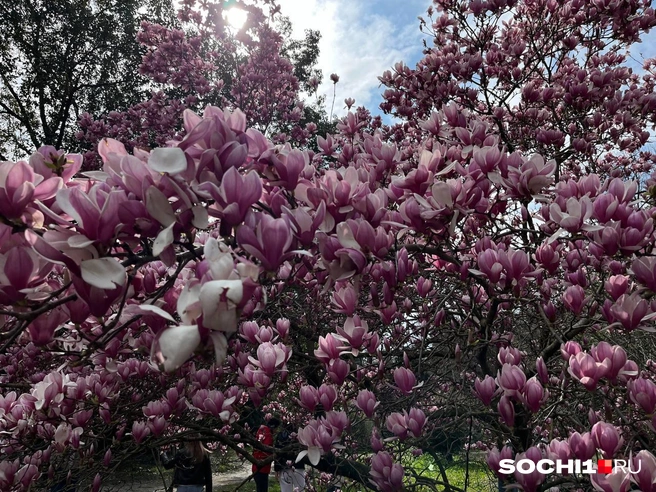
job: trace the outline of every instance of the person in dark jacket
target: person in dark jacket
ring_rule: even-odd
[[[199,441],[185,442],[185,446],[171,457],[165,452],[162,457],[162,463],[166,469],[175,468],[173,480],[173,486],[176,486],[178,492],[203,492],[204,487],[206,492],[212,492],[212,478],[211,465],[208,452]]]
[[[303,461],[296,462],[296,453],[288,451],[276,451],[274,466],[276,477],[280,484],[281,492],[292,492],[305,490],[305,473]],[[293,435],[296,430],[293,426],[287,425],[277,435],[275,441],[275,449],[281,450],[288,446],[294,442]]]

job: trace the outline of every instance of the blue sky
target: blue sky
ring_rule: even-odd
[[[356,105],[363,105],[376,113],[378,105],[381,101],[378,76],[401,60],[413,67],[421,57],[422,47],[418,16],[426,16],[426,10],[432,0],[279,0],[283,14],[291,18],[295,37],[301,37],[305,29],[318,29],[322,34],[318,67],[323,71],[324,79],[318,93],[325,94],[329,112],[334,88],[329,78],[331,73],[336,73],[340,76],[335,103],[335,115],[345,115],[344,99],[350,97],[356,99]]]
[[[392,68],[396,62],[403,61],[412,68],[422,56],[422,34],[419,29],[418,15],[426,18],[426,9],[432,4],[431,0],[279,0],[283,14],[291,18],[295,37],[302,37],[305,29],[318,29],[322,34],[318,67],[323,70],[324,80],[318,92],[326,95],[328,110],[332,101],[333,87],[329,77],[332,72],[340,76],[335,103],[335,114],[341,116],[345,114],[344,99],[350,96],[356,100],[356,105],[363,105],[378,115],[382,92],[377,79],[384,71]],[[641,44],[634,45],[632,52],[635,61],[628,64],[635,70],[639,71],[644,58],[656,56],[656,29],[646,37]]]

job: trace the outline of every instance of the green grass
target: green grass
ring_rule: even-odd
[[[468,480],[466,490],[472,492],[494,492],[498,491],[496,479],[484,463],[470,461],[468,470],[465,461],[460,461],[456,459],[451,462],[443,462],[442,465],[445,469],[448,482],[452,485],[464,490],[468,471]],[[404,464],[407,468],[411,467],[416,474],[424,478],[436,479],[442,482],[442,475],[440,469],[431,456],[427,455],[423,455],[416,458],[410,458]],[[428,487],[414,489],[419,491],[424,490],[429,490]]]

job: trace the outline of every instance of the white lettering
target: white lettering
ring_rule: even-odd
[[[581,463],[583,464],[582,468],[581,473],[586,474],[596,474],[597,472],[592,460],[587,460]]]
[[[530,474],[536,471],[541,474],[550,474],[554,473],[562,475],[573,474],[597,474],[596,463],[592,460],[588,460],[582,461],[577,459],[561,460],[541,459],[536,463],[529,459],[522,459],[516,462],[512,459],[503,459],[499,461],[499,466],[498,473],[506,475],[510,475],[517,472],[521,474]],[[641,472],[641,461],[637,463],[637,470],[631,470],[633,463],[629,460],[618,459],[613,461],[613,471],[619,470],[625,473],[635,474]]]
[[[627,464],[626,460],[614,460],[613,465],[613,471],[617,470],[621,470],[624,473],[628,473],[626,467],[627,469]]]
[[[566,474],[575,473],[576,466],[578,463],[573,460],[565,460],[567,461],[558,460],[556,463],[556,474]],[[580,469],[580,463],[579,466]]]
[[[627,460],[614,460],[613,463],[614,466],[613,471],[617,469],[617,470],[621,470],[625,473],[632,473],[630,474],[640,473],[641,469],[641,463],[642,462],[638,461],[638,470],[631,470],[631,463]]]
[[[515,464],[516,470],[523,474],[530,474],[534,472],[536,468],[535,464],[532,460],[526,459],[521,459]]]
[[[502,474],[513,474],[515,471],[514,460],[510,459],[502,459],[499,463],[499,473]]]
[[[552,460],[546,459],[542,459],[537,462],[537,471],[542,474],[550,474],[554,472],[554,463]]]

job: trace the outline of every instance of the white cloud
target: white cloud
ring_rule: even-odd
[[[422,49],[421,38],[417,16],[424,14],[429,2],[425,0],[406,0],[402,2],[392,2],[394,8],[382,8],[386,2],[373,2],[369,0],[280,0],[282,14],[289,17],[293,25],[295,38],[302,37],[305,29],[313,29],[321,31],[320,54],[318,66],[323,72],[324,80],[319,89],[319,95],[326,95],[326,103],[329,113],[333,98],[333,85],[329,78],[331,73],[338,73],[340,80],[336,87],[335,114],[345,115],[344,99],[350,97],[356,99],[356,105],[364,105],[373,111],[381,101],[378,77],[398,61],[416,60]],[[409,20],[404,23],[398,20],[402,18]]]

